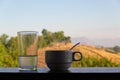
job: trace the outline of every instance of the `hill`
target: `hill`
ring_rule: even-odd
[[[116,54],[109,51],[108,52],[106,48],[93,46],[84,44],[81,44],[77,46],[72,50],[75,51],[80,51],[83,55],[83,59],[91,56],[92,57],[99,59],[103,59],[103,58],[107,59],[107,60],[112,62],[112,65],[114,63],[119,65],[120,63],[120,53]],[[66,44],[61,43],[58,43],[54,44],[48,47],[39,49],[38,52],[38,66],[41,67],[47,67],[45,63],[45,50],[67,50],[71,48],[74,44],[70,43]],[[78,54],[76,57],[79,56]]]

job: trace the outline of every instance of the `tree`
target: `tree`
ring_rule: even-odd
[[[119,46],[115,46],[114,48],[113,46],[113,50],[117,52],[120,52],[120,47]]]
[[[38,48],[42,48],[47,46],[47,45],[46,41],[45,41],[43,36],[39,36],[38,39]]]
[[[3,33],[0,37],[0,43],[6,46],[6,41],[8,37],[8,35],[4,34]]]
[[[66,43],[70,43],[71,42],[71,38],[68,36],[67,38],[66,36],[64,42]]]
[[[47,35],[48,32],[47,29],[43,29],[42,32],[43,37],[44,36]]]
[[[62,31],[58,31],[60,32],[55,32],[54,35],[54,41],[56,41],[61,42],[65,40],[64,32]]]
[[[0,67],[13,67],[11,66],[15,67],[19,66],[18,65],[16,52],[15,52],[17,47],[15,46],[12,45],[16,45],[16,42],[15,43],[11,43],[15,41],[16,41],[18,41],[13,38],[9,39],[11,40],[6,41],[8,37],[6,34],[4,34],[0,36]],[[12,40],[12,42],[10,41]]]
[[[7,49],[9,54],[11,55],[13,59],[17,59],[18,53],[18,37],[11,37],[9,41],[8,40]]]
[[[0,37],[0,53],[2,54],[6,54],[7,52],[6,45],[7,47],[6,41],[8,37],[8,35],[4,34],[3,33]]]
[[[0,44],[0,54],[7,54],[7,52],[5,47],[1,42]]]
[[[67,38],[64,34],[64,31],[52,32],[48,31],[47,29],[43,29],[42,32],[43,37],[40,38],[44,43],[45,47],[47,44],[47,46],[51,44],[53,42],[65,42],[66,43],[71,42],[70,38],[71,39],[68,35]],[[40,44],[42,45],[43,48],[43,44],[41,43],[40,43],[39,42],[39,46],[40,48]],[[44,42],[44,41],[45,41],[46,42]]]

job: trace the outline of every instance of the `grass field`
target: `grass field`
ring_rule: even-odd
[[[99,48],[97,47],[84,44],[81,44],[77,46],[72,50],[75,51],[80,51],[83,55],[83,59],[81,61],[75,62],[72,63],[71,67],[119,67],[120,65],[120,56],[119,52],[118,54],[111,53],[113,52],[106,51],[106,49],[104,48]],[[38,50],[38,67],[47,67],[45,61],[45,50],[67,50],[71,48],[74,44],[71,43],[67,44],[59,43],[57,43],[50,46],[45,48],[43,48]],[[78,55],[75,56],[78,57]]]

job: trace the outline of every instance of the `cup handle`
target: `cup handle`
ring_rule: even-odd
[[[82,53],[80,52],[73,52],[73,57],[72,55],[73,61],[80,61],[82,58]],[[79,53],[80,54],[80,58],[77,60],[74,58],[76,53]]]

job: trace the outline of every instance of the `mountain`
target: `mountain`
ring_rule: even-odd
[[[74,44],[78,42],[81,42],[79,43],[84,44],[95,45],[94,41],[89,39],[85,37],[74,37],[76,38],[71,38],[72,43],[74,43]]]
[[[76,38],[71,38],[72,43],[74,43],[74,44],[80,41],[82,45],[83,44],[87,44],[97,46],[111,47],[117,46],[116,45],[120,46],[120,38],[110,39],[110,38],[96,39],[91,39],[84,37],[74,37]]]

